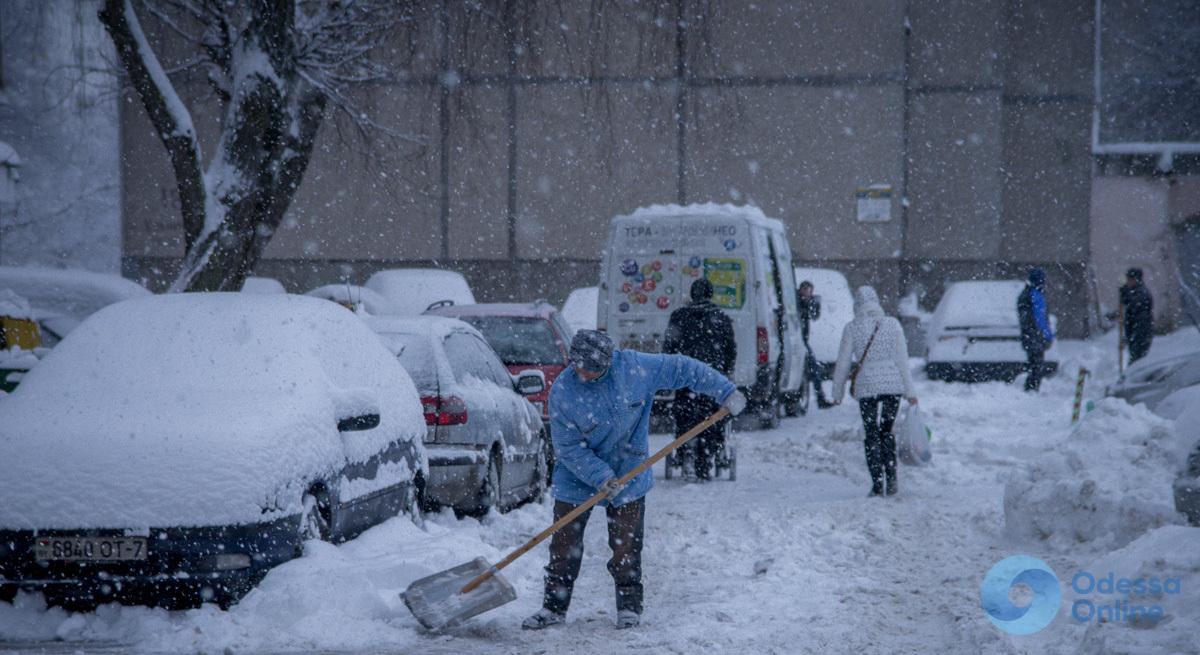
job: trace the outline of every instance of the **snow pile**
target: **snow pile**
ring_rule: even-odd
[[[548,503],[525,506],[506,515],[489,515],[480,522],[473,519],[455,520],[451,513],[427,517],[420,528],[407,517],[396,517],[339,546],[316,541],[306,543],[304,556],[272,569],[262,582],[227,613],[209,605],[193,610],[175,612],[134,606],[103,605],[95,613],[69,614],[58,608],[46,608],[40,594],[20,593],[13,604],[0,603],[0,640],[34,642],[63,641],[117,644],[121,652],[308,652],[317,651],[422,652],[432,643],[405,607],[399,595],[413,581],[481,555],[495,563],[504,551],[531,537],[550,523]],[[523,600],[477,618],[463,630],[484,648],[493,647],[498,634],[511,634],[519,618],[540,595],[541,571],[547,558],[544,544],[503,572],[514,581]]]
[[[1030,465],[1013,473],[1005,485],[1004,504],[1005,527],[1011,536],[1047,540],[1066,547],[1082,542],[1096,542],[1096,546],[1121,547],[1151,529],[1181,521],[1174,508],[1171,485],[1186,456],[1188,446],[1169,422],[1141,407],[1132,407],[1122,400],[1108,398],[1098,402],[1095,411],[1088,413],[1063,442],[1051,443],[1030,454]]]
[[[0,528],[109,527],[136,528],[241,523],[276,518],[275,512],[297,513],[304,489],[295,487],[376,455],[394,441],[419,441],[426,431],[415,388],[402,367],[358,317],[328,302],[298,296],[193,293],[152,297],[111,306],[90,317],[28,374],[18,389],[0,405],[0,518]],[[356,433],[354,439],[342,439],[336,429],[338,419],[366,412],[370,408],[382,414],[380,428]],[[363,494],[401,481],[408,471],[377,475]]]
[[[1145,580],[1144,591],[1136,588],[1128,593],[1078,593],[1090,589],[1089,581],[1081,581],[1078,590],[1072,582],[1063,580],[1064,593],[1071,608],[1073,620],[1091,615],[1089,603],[1097,607],[1116,606],[1121,610],[1118,620],[1099,622],[1093,616],[1077,652],[1090,655],[1114,655],[1130,653],[1196,653],[1199,644],[1196,620],[1200,607],[1200,527],[1166,526],[1149,532],[1127,546],[1104,557],[1084,569],[1098,580],[1112,573],[1115,579]],[[1145,613],[1133,612],[1134,608],[1145,609]],[[1161,587],[1162,591],[1154,594],[1153,587]]]
[[[32,319],[33,315],[32,310],[28,301],[10,289],[4,288],[0,288],[0,316],[18,319]]]
[[[453,271],[434,269],[392,269],[375,272],[368,280],[365,286],[388,300],[392,305],[393,313],[409,316],[422,314],[432,303],[448,300],[457,305],[475,304],[476,301],[468,284],[462,275]]]

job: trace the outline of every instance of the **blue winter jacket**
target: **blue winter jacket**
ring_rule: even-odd
[[[596,493],[609,477],[625,475],[648,457],[648,431],[652,402],[656,391],[688,388],[723,402],[737,387],[709,365],[686,356],[650,354],[616,349],[610,369],[601,377],[590,382],[583,382],[571,366],[555,380],[549,399],[552,438],[556,460],[553,476],[553,496],[558,500],[578,505]],[[653,486],[653,472],[649,469],[632,480],[612,502],[615,507],[642,498]]]

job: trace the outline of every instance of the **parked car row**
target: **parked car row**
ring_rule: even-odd
[[[79,325],[0,404],[0,569],[0,600],[9,600],[21,589],[42,591],[51,603],[82,609],[113,600],[182,607],[210,600],[226,605],[235,602],[272,567],[298,555],[308,539],[343,541],[397,514],[442,506],[475,515],[543,496],[552,466],[543,408],[547,381],[563,369],[569,330],[549,305],[503,306],[495,317],[482,305],[468,313],[512,354],[509,368],[477,328],[450,316],[370,316],[315,298],[267,292],[163,295],[131,300],[102,309]],[[521,350],[504,326],[512,318],[518,335],[550,337]],[[537,409],[525,397],[542,398]]]

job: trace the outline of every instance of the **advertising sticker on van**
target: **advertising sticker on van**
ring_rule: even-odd
[[[745,260],[740,258],[705,258],[703,262],[704,276],[713,286],[713,295],[712,302],[719,307],[730,309],[739,309],[745,304],[745,285],[746,269]]]

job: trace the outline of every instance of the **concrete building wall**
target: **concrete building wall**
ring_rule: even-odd
[[[971,3],[842,1],[726,3],[680,0],[606,3],[598,14],[594,2],[562,2],[563,12],[512,19],[460,3],[432,4],[398,66],[408,79],[371,92],[366,104],[414,139],[390,149],[386,158],[365,158],[354,138],[340,139],[334,121],[326,122],[316,156],[286,223],[272,242],[258,273],[277,272],[294,291],[337,280],[360,282],[376,269],[402,265],[438,265],[462,269],[485,301],[544,296],[560,302],[573,287],[594,284],[608,218],[646,204],[679,201],[753,203],[786,223],[798,261],[843,267],[854,283],[875,283],[889,303],[919,287],[931,308],[945,282],[963,276],[1021,276],[1031,263],[1060,267],[1063,306],[1086,299],[1089,182],[1090,18],[1086,2],[993,0]],[[143,140],[148,129],[138,107],[125,105],[126,215],[128,273],[158,281],[168,277],[181,250],[162,147]],[[891,221],[867,224],[856,219],[855,189],[873,183],[892,186]],[[1067,333],[1081,334],[1085,323],[1081,312],[1062,312]],[[192,102],[202,106],[203,89],[188,89]]]
[[[1132,266],[1144,269],[1146,283],[1155,298],[1155,319],[1164,326],[1177,324],[1179,299],[1175,276],[1177,265],[1174,250],[1174,236],[1169,215],[1170,183],[1164,179],[1107,176],[1094,179],[1092,191],[1092,213],[1093,233],[1091,245],[1091,258],[1097,282],[1099,300],[1107,312],[1118,308],[1118,287],[1123,284],[1125,271]]]

